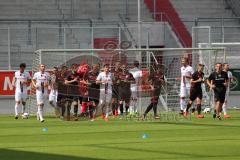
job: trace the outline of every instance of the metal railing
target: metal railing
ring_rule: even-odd
[[[88,19],[73,20],[53,19],[17,19],[13,20],[5,19],[0,20],[0,45],[4,45],[0,52],[2,58],[0,63],[0,69],[3,70],[9,70],[14,69],[18,67],[18,63],[20,63],[21,59],[17,59],[13,62],[13,58],[16,52],[20,53],[22,57],[26,57],[26,61],[31,61],[31,53],[36,50],[41,48],[72,49],[77,49],[94,48],[94,39],[99,38],[114,38],[119,40],[119,42],[124,41],[131,41],[133,47],[137,47],[137,34],[138,28],[134,25],[129,25],[125,23],[136,24],[136,22],[125,21],[124,17],[122,17],[123,20],[120,25],[119,21],[113,22],[94,22]],[[141,33],[147,35],[143,39],[144,45],[147,41],[148,36],[152,33],[150,25],[155,25],[159,26],[159,22],[141,22],[142,31]],[[162,36],[163,39],[160,45],[166,41],[164,36]],[[12,46],[17,44],[19,49],[16,49]],[[167,30],[163,30],[159,32],[169,32]],[[161,34],[165,36],[165,33]]]
[[[236,16],[240,16],[240,1],[238,0],[225,0],[226,8],[227,9],[231,9],[234,15]]]
[[[124,29],[122,30],[127,34],[130,39],[129,39],[134,45],[132,46],[137,47],[138,45],[131,32],[127,26],[121,14],[119,14],[120,21],[123,26],[124,27],[120,29]],[[121,26],[120,24],[119,26]]]
[[[211,28],[211,32],[212,42],[239,42],[240,40],[240,17],[232,17],[226,18],[222,17],[214,18],[205,18],[199,17],[201,18],[196,18],[194,22],[194,26],[210,26]]]

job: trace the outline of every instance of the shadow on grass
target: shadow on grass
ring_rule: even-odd
[[[186,122],[179,122],[181,121],[175,122],[166,122],[160,121],[158,122],[146,122],[144,123],[153,124],[162,124],[173,125],[177,125],[182,126],[180,125],[187,126],[199,126],[214,127],[221,127],[236,128],[240,128],[240,125],[235,125],[223,124],[225,123],[221,124],[213,124],[207,123],[191,122],[192,121]]]
[[[4,149],[0,149],[0,159],[3,160],[56,160],[54,159],[59,160],[101,160],[101,159],[85,157],[79,157],[63,155],[52,154],[40,153],[34,152],[22,151],[12,150]]]

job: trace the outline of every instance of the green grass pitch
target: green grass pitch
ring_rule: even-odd
[[[147,122],[137,121],[116,120],[110,119],[109,123],[99,119],[94,122],[87,121],[69,122],[50,117],[46,117],[46,122],[42,124],[37,121],[34,116],[27,120],[23,119],[16,120],[11,116],[0,116],[0,160],[83,160],[99,160],[103,159],[114,160],[146,160],[153,159],[157,160],[166,159],[181,159],[185,160],[194,159],[208,160],[213,159],[219,160],[220,159],[240,159],[240,111],[231,112],[232,118],[228,120],[224,120],[220,121],[212,119],[210,114],[201,120],[194,118],[190,120],[180,119],[176,122],[172,121],[145,121]],[[143,134],[147,134],[149,138],[142,138]],[[47,128],[49,131],[43,131],[43,128]]]

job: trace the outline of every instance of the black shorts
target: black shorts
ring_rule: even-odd
[[[159,97],[161,92],[161,88],[159,87],[155,87],[153,91],[153,95],[151,96],[155,97]]]
[[[221,103],[224,103],[225,99],[226,89],[225,87],[216,87],[214,90],[214,94],[215,102],[219,102],[218,101]]]
[[[89,97],[82,97],[82,102],[89,102]]]
[[[200,88],[191,88],[190,91],[190,97],[189,97],[191,101],[197,100],[195,99],[198,98],[199,98],[201,101],[203,96],[202,93],[202,89]]]
[[[62,101],[66,99],[66,96],[62,94],[58,94],[57,97],[57,102],[58,102]]]
[[[99,99],[91,98],[88,99],[90,100],[88,101],[93,102],[97,105],[99,104]]]
[[[79,100],[81,105],[82,101],[82,97],[80,96],[65,96],[66,98],[66,100],[71,101],[79,102],[77,101]]]
[[[119,90],[119,100],[124,101],[127,103],[129,103],[131,98],[131,90]]]
[[[119,95],[118,86],[113,86],[112,91],[112,98],[114,98],[119,99]]]

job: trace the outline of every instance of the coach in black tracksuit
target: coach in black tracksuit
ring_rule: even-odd
[[[213,117],[215,118],[216,117],[220,120],[221,120],[220,113],[222,110],[222,106],[225,100],[226,89],[228,80],[228,76],[226,72],[222,71],[222,65],[221,63],[217,63],[216,65],[215,63],[215,72],[211,73],[209,77],[207,82],[210,88],[210,90],[213,90],[214,92],[215,104],[216,116],[214,113]]]

